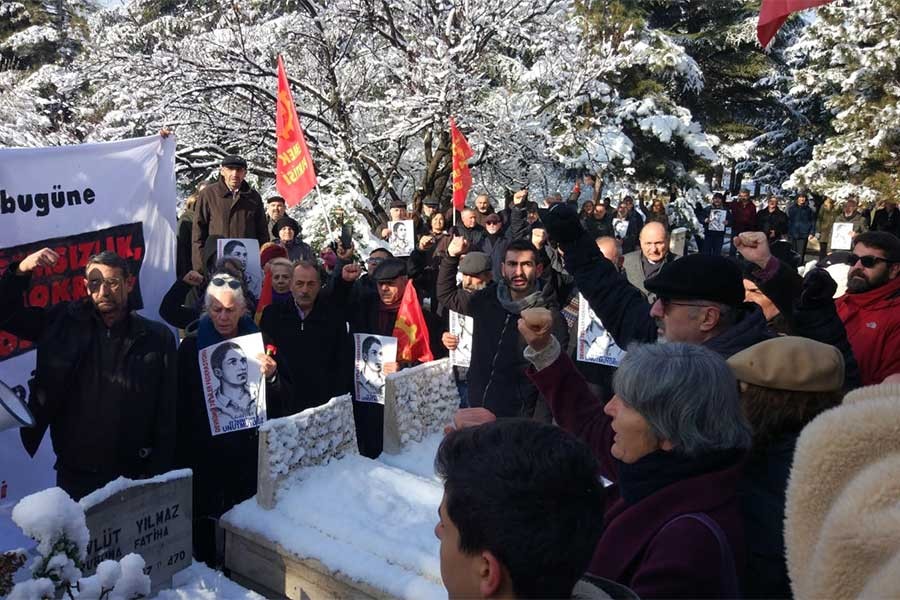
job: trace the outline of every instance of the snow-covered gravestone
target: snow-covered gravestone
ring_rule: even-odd
[[[190,470],[178,470],[144,480],[131,480],[121,477],[81,499],[80,504],[84,510],[90,535],[82,571],[85,576],[92,574],[104,560],[119,560],[130,553],[138,553],[145,561],[144,572],[150,576],[152,592],[171,586],[172,575],[192,564],[192,474]]]
[[[679,227],[672,230],[670,237],[670,252],[679,256],[684,256],[687,234],[687,229],[683,227]]]
[[[450,359],[441,359],[412,367],[387,376],[386,382],[383,443],[384,453],[398,454],[407,443],[422,441],[425,436],[441,429],[453,420],[453,416],[460,403],[459,393],[454,380]]]
[[[271,419],[259,427],[257,502],[264,508],[271,509],[274,505],[278,484],[293,471],[302,467],[314,466],[328,463],[331,459],[358,452],[351,396],[347,394],[333,399],[324,405],[308,409],[300,413],[283,418]]]

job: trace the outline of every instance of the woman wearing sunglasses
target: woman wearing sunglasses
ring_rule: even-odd
[[[178,399],[176,457],[179,466],[193,469],[193,540],[195,557],[210,564],[216,564],[215,547],[216,521],[228,508],[256,494],[258,437],[256,428],[243,429],[213,436],[210,429],[198,357],[201,349],[234,338],[260,332],[248,311],[244,288],[239,280],[228,272],[218,272],[212,276],[204,294],[204,312],[190,328],[178,351]],[[275,357],[260,353],[257,358],[261,365],[260,373],[247,372],[247,378],[256,382],[265,377],[268,418],[281,416],[281,394],[289,394],[286,381],[279,377]]]

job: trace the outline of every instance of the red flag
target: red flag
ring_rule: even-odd
[[[453,204],[457,211],[463,210],[466,198],[472,184],[472,179],[467,161],[475,155],[463,135],[456,126],[455,121],[451,118],[450,122],[452,158]]]
[[[272,275],[270,270],[266,268],[264,278],[255,314],[255,320],[258,326],[264,309],[272,303],[273,298]]]
[[[829,3],[833,0],[762,0],[757,29],[757,37],[763,48],[767,46],[782,25],[792,13]]]
[[[279,55],[278,60],[278,94],[276,106],[276,135],[277,139],[276,178],[276,187],[280,195],[284,197],[288,207],[298,204],[317,184],[313,163],[298,118],[282,60]]]
[[[393,332],[393,336],[398,339],[397,356],[398,362],[428,362],[434,360],[429,343],[429,335],[425,320],[413,283],[410,279],[407,283],[398,313]]]

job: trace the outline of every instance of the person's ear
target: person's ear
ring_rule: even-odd
[[[481,598],[489,598],[497,596],[503,585],[505,574],[505,569],[497,558],[492,552],[486,550],[481,553],[478,567],[479,589]]]
[[[221,379],[222,375],[223,374],[221,369],[217,368],[213,368],[212,370],[215,377],[219,379]]]
[[[136,279],[133,275],[128,275],[125,279],[125,285],[126,293],[129,294],[131,293],[135,284]]]
[[[712,331],[719,323],[721,316],[721,314],[718,308],[713,306],[701,308],[700,324],[699,325],[701,331],[706,332]]]
[[[900,276],[900,263],[892,263],[889,268],[889,279],[893,279]]]

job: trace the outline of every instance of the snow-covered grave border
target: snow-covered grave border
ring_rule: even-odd
[[[428,434],[442,430],[444,426],[451,422],[460,402],[459,393],[455,382],[451,363],[449,357],[423,364],[388,375],[386,381],[383,439],[383,452],[397,455],[409,443],[422,441]]]
[[[291,472],[299,468],[326,464],[335,458],[340,458],[347,454],[357,454],[358,450],[351,395],[346,394],[332,399],[324,405],[311,408],[294,415],[270,420],[259,427],[259,439],[257,501],[262,508],[270,509],[274,507],[277,487]]]

